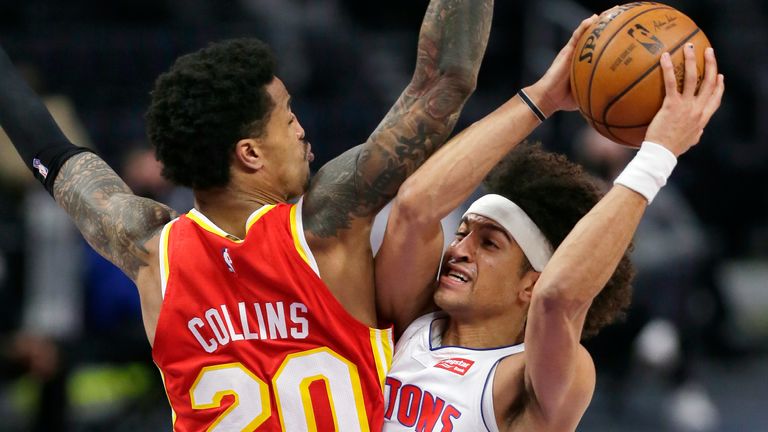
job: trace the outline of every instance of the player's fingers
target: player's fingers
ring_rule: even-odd
[[[677,94],[677,82],[675,77],[674,68],[669,54],[670,53],[666,52],[661,55],[660,63],[662,71],[664,84],[666,92],[667,97],[672,95]]]
[[[684,82],[683,95],[687,96],[691,96],[695,94],[698,76],[698,72],[694,48],[692,43],[687,43],[684,48]]]
[[[713,49],[709,46],[704,53],[705,63],[704,78],[698,92],[702,97],[708,98],[714,91],[718,81],[717,64]]]
[[[723,94],[724,94],[724,76],[720,73],[716,78],[717,83],[714,91],[711,95],[703,109],[703,117],[707,123],[712,115],[717,111],[720,106]]]
[[[698,144],[699,143],[704,132],[704,129],[700,129],[697,133],[695,139],[693,146],[694,144],[694,146]]]
[[[561,62],[570,57],[574,51],[578,40],[589,27],[597,19],[597,15],[593,15],[593,16],[582,21],[578,28],[575,30],[567,44],[561,49],[556,58],[554,62],[555,63]]]
[[[594,14],[588,18],[583,20],[574,32],[569,43],[575,45],[577,41],[588,28],[598,20],[598,15]]]

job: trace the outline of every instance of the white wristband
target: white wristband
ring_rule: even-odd
[[[629,188],[639,193],[645,197],[650,204],[659,191],[666,183],[669,176],[672,172],[677,163],[677,159],[673,153],[666,148],[658,144],[648,141],[644,141],[640,149],[634,157],[619,176],[615,179],[614,184],[619,184]]]

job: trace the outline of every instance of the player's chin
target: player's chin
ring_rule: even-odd
[[[434,296],[435,303],[442,309],[449,310],[458,305],[465,303],[467,299],[471,294],[471,283],[460,284],[450,283],[450,281],[443,281],[443,277],[441,277],[436,289]]]
[[[308,172],[307,175],[302,178],[297,177],[296,179],[292,181],[287,195],[289,200],[295,199],[305,194],[308,189],[310,184],[310,178]]]
[[[310,185],[311,179],[311,172],[310,172],[308,164],[307,165],[306,172],[304,177],[304,181],[302,189],[302,193],[308,190]]]

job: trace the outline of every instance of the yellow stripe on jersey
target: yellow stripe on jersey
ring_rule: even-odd
[[[170,400],[170,398],[167,391],[166,382],[164,375],[162,371],[159,367],[160,366],[155,365],[160,373],[166,396],[169,402],[169,405],[171,409],[172,417],[172,428],[175,428],[175,424],[177,416]]]
[[[252,225],[260,219],[264,215],[269,211],[276,207],[276,205],[264,205],[250,216],[246,222],[246,233],[248,232]]]
[[[164,299],[170,270],[168,253],[169,235],[171,227],[178,219],[174,219],[165,225],[161,232],[159,247],[160,268],[161,284],[161,295]]]
[[[257,221],[269,211],[275,208],[275,204],[270,204],[261,207],[261,208],[255,211],[252,215],[248,216],[248,220],[245,223],[245,232],[247,232]]]
[[[301,243],[300,234],[297,225],[296,217],[297,205],[292,205],[290,212],[290,221],[291,231],[294,242],[295,247],[297,251],[303,260],[312,268],[312,265],[305,250],[304,249]]]
[[[243,240],[236,237],[226,232],[214,224],[210,221],[201,213],[195,209],[192,209],[185,215],[202,228],[214,234],[232,241],[236,243],[242,243]]]
[[[242,243],[243,239],[228,233],[217,226],[196,209],[192,209],[187,213],[187,217],[205,230],[236,243]],[[246,234],[253,224],[269,211],[276,207],[276,205],[264,205],[252,213],[246,221],[245,230]]]
[[[384,389],[384,384],[386,376],[391,367],[393,352],[393,346],[392,329],[381,329],[370,328],[370,334],[371,346],[381,387]]]

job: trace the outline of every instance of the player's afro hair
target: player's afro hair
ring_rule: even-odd
[[[581,167],[560,155],[544,151],[539,144],[522,143],[511,152],[489,175],[485,182],[488,193],[495,193],[506,197],[520,206],[538,226],[553,246],[557,248],[576,224],[598,202],[602,195],[599,188]],[[622,317],[631,300],[631,288],[630,283],[634,275],[634,269],[626,252],[610,280],[594,300],[589,310],[581,338],[587,338],[594,335],[603,327]]]
[[[275,78],[275,60],[268,46],[257,39],[233,39],[211,44],[205,48],[177,59],[168,72],[159,76],[151,93],[151,103],[146,115],[148,136],[156,151],[156,156],[163,164],[163,175],[173,183],[197,189],[204,189],[224,186],[229,182],[231,161],[235,144],[242,138],[261,136],[274,104],[265,87]]]

